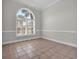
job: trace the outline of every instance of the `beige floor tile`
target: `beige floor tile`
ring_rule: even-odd
[[[50,41],[45,39],[39,38],[37,39],[29,40],[21,42],[14,43],[6,45],[5,44],[2,48],[2,55],[3,59],[76,59],[77,57],[76,49],[77,51],[77,49],[73,47],[62,44],[55,42]]]

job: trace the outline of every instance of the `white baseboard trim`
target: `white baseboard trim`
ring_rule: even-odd
[[[2,45],[4,45],[14,43],[23,41],[30,40],[38,38],[41,38],[39,37],[31,37],[33,38],[29,38],[20,40],[18,39],[13,41],[3,42]]]
[[[75,44],[70,43],[57,40],[51,38],[45,37],[41,37],[48,40],[50,40],[56,42],[63,44],[70,46],[77,48],[77,45]]]
[[[50,38],[42,36],[40,37],[41,36],[37,37],[34,37],[26,39],[18,40],[20,39],[12,41],[4,42],[1,44],[4,45],[14,43],[23,41],[30,40],[38,38],[43,38],[49,40],[56,42],[67,45],[74,47],[78,48],[77,47],[77,45],[75,44],[73,44],[61,41]]]

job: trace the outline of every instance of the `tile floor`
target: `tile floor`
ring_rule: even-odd
[[[22,42],[15,43],[6,45],[5,44],[2,48],[2,59],[77,59],[77,49],[73,47],[68,46],[63,44],[58,43],[47,40],[46,39],[38,38],[39,39],[35,39]]]

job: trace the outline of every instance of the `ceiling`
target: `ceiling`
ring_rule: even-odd
[[[61,0],[14,0],[16,1],[26,5],[30,6],[41,9],[45,9],[51,6],[52,5],[53,5],[60,1]]]

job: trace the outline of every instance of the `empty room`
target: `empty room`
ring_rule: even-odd
[[[77,59],[77,0],[2,0],[2,59]]]

